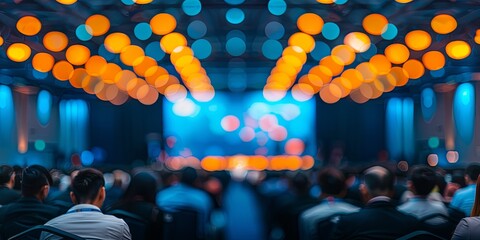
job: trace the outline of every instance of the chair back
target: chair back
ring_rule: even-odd
[[[190,209],[181,209],[174,211],[164,211],[164,239],[192,239],[190,240],[202,239],[198,232],[198,214],[196,210]]]
[[[13,236],[17,234],[25,231],[37,225],[46,223],[49,219],[42,216],[37,213],[25,213],[27,214],[22,214],[13,218],[9,219],[4,223],[0,227],[0,238],[4,239],[8,239]],[[41,233],[37,232],[37,236],[33,233],[28,236],[31,236],[24,239],[38,239]]]
[[[117,209],[110,211],[106,213],[112,215],[113,215],[124,220],[127,224],[129,227],[132,238],[132,240],[140,240],[147,239],[147,235],[149,231],[149,222],[138,215],[124,210]]]
[[[64,240],[86,240],[83,238],[68,232],[49,226],[42,225],[38,225],[28,229],[20,233],[9,238],[7,239],[10,240],[14,240],[35,239],[39,239],[40,234],[43,232],[47,232],[59,237]]]
[[[318,240],[328,240],[332,238],[333,231],[335,226],[338,222],[341,216],[346,214],[334,214],[319,220],[316,225],[316,234],[315,238]]]
[[[447,239],[427,231],[423,231],[423,230],[421,231],[415,231],[413,232],[396,239],[397,240],[445,240]]]
[[[419,221],[423,229],[422,229],[437,235],[446,239],[450,239],[452,236],[458,223],[458,221],[457,220],[443,214],[439,213],[434,213],[436,214],[431,214],[420,219]]]

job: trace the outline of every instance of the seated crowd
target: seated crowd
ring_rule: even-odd
[[[241,239],[250,233],[227,234],[228,231],[235,231],[235,224],[248,225],[254,222],[242,222],[242,216],[236,223],[228,223],[231,204],[226,204],[227,194],[236,194],[238,212],[243,213],[257,209],[258,213],[252,214],[262,223],[249,229],[260,229],[248,239],[397,239],[405,236],[409,239],[480,239],[480,183],[480,165],[473,163],[464,170],[462,179],[456,171],[453,177],[445,177],[445,171],[427,166],[412,166],[407,176],[397,174],[387,166],[373,165],[358,173],[342,169],[327,167],[299,172],[247,172],[242,179],[227,172],[208,173],[188,166],[180,171],[160,170],[148,168],[133,169],[130,174],[120,170],[110,173],[91,168],[78,169],[66,174],[54,169],[49,171],[40,165],[33,165],[23,168],[20,172],[7,165],[0,166],[0,240],[6,240],[35,226],[43,225],[73,234],[86,239]],[[39,231],[24,239],[61,239],[53,234]],[[245,191],[238,193],[226,190],[238,182]],[[259,208],[249,208],[247,203],[258,201]]]

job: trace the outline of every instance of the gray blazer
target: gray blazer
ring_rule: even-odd
[[[465,217],[467,218],[463,218],[457,226],[455,231],[452,237],[452,240],[469,240],[480,239],[480,217]]]

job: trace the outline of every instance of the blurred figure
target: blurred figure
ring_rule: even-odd
[[[289,178],[289,192],[290,194],[280,197],[277,211],[279,224],[282,229],[284,233],[285,239],[299,239],[299,228],[298,230],[299,222],[299,217],[301,213],[307,209],[312,207],[318,204],[318,200],[310,195],[310,182],[308,178],[305,173],[301,172],[297,172],[293,176]]]
[[[473,208],[471,213],[471,217],[463,218],[457,226],[453,235],[452,240],[480,239],[480,178],[477,178],[476,185],[476,192],[475,194]]]
[[[450,204],[451,207],[462,211],[466,214],[464,215],[469,217],[472,210],[475,197],[475,187],[476,187],[475,183],[480,173],[480,165],[477,163],[472,163],[466,168],[464,178],[465,176],[465,181],[467,185],[466,187],[458,190],[455,193]]]
[[[0,238],[7,239],[12,236],[28,229],[34,226],[43,224],[49,220],[61,214],[61,210],[55,207],[43,203],[49,192],[50,184],[52,183],[52,179],[48,170],[41,166],[37,165],[33,165],[24,169],[22,175],[22,180],[21,189],[22,197],[17,201],[0,208]]]
[[[113,185],[106,190],[107,192],[107,196],[104,203],[104,208],[107,208],[116,202],[119,201],[125,192],[125,190],[129,184],[130,180],[130,175],[127,173],[121,170],[115,170],[112,172],[113,176]]]
[[[185,210],[194,210],[198,215],[198,223],[197,230],[200,238],[204,237],[209,220],[210,214],[212,210],[213,204],[211,199],[206,192],[195,187],[195,183],[198,175],[195,169],[190,167],[186,167],[181,170],[180,182],[159,192],[156,197],[156,204],[163,210],[167,212],[173,212]]]
[[[347,192],[345,178],[342,172],[334,168],[326,168],[321,170],[318,176],[318,183],[321,189],[321,194],[320,199],[323,201],[318,205],[313,207],[303,212],[300,217],[300,238],[306,240],[318,239],[321,237],[317,235],[317,223],[323,219],[326,219],[335,214],[345,214],[355,212],[359,210],[359,208],[343,201],[343,198]]]
[[[9,166],[5,165],[1,165],[3,166],[0,166],[0,206],[8,204],[13,202],[17,200],[21,197],[20,193],[14,190],[13,189],[15,182],[15,177],[16,175],[13,168]]]
[[[131,239],[131,237],[128,225],[123,220],[110,215],[103,214],[100,209],[105,199],[105,184],[103,174],[94,168],[80,170],[74,179],[72,185],[72,191],[70,194],[71,199],[75,206],[68,210],[67,213],[49,221],[44,225],[54,227],[71,233],[87,239]],[[49,233],[42,233],[41,239],[56,239]]]
[[[133,240],[138,239],[138,240],[145,239],[162,239],[163,227],[162,220],[163,222],[163,214],[155,204],[155,198],[157,190],[157,180],[153,175],[147,172],[140,172],[134,175],[124,195],[120,201],[112,206],[107,212],[108,213],[114,210],[123,210],[132,213],[146,221],[146,226],[142,226],[144,232],[137,233],[134,228],[137,227],[129,224],[128,220],[124,219],[129,225]]]
[[[342,216],[337,224],[333,234],[333,239],[395,239],[414,231],[417,220],[413,217],[402,213],[397,210],[392,202],[391,197],[393,195],[395,178],[393,174],[385,167],[375,166],[367,169],[364,173],[364,180],[362,185],[360,186],[360,190],[367,204],[364,208],[357,212]]]
[[[423,217],[427,216],[431,214],[438,213],[448,216],[448,211],[446,207],[443,203],[444,202],[428,199],[429,194],[431,193],[434,188],[436,184],[436,174],[434,170],[426,166],[419,166],[412,168],[407,184],[409,189],[414,195],[405,203],[398,207],[398,210],[406,214],[412,215],[419,219]]]

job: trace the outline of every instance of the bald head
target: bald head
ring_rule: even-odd
[[[364,180],[365,186],[368,192],[371,197],[384,196],[389,196],[393,190],[394,186],[394,177],[392,173],[387,169],[383,167],[379,166],[375,166],[367,169],[364,173]]]

